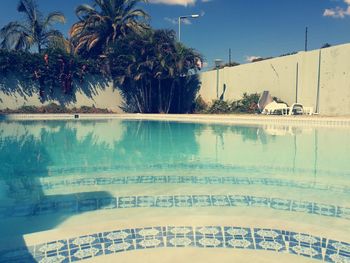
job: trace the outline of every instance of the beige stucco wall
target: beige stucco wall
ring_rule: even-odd
[[[290,104],[294,103],[296,98],[296,89],[297,63],[299,68],[298,72],[298,101],[304,105],[316,108],[316,102],[318,82],[319,58],[320,49],[308,52],[301,52],[295,55],[276,58],[259,62],[246,64],[235,67],[220,69],[219,86],[219,97],[222,93],[223,84],[227,84],[227,89],[225,95],[225,99],[230,100],[236,100],[241,98],[243,93],[260,93],[265,90],[269,90],[272,95],[280,98]],[[319,105],[319,113],[323,115],[350,115],[350,44],[345,44],[321,50],[320,90]],[[92,95],[88,96],[83,93],[78,91],[76,95],[76,102],[66,105],[69,107],[92,106],[100,108],[107,108],[116,112],[122,112],[119,107],[122,103],[122,99],[118,91],[113,89],[112,84],[108,83],[104,88],[94,86]],[[24,95],[19,85],[17,91],[9,95],[0,90],[0,109],[10,108],[15,109],[25,105],[42,106],[38,94]],[[209,102],[216,98],[216,70],[201,73],[202,88],[201,86],[200,94],[205,100]],[[16,84],[16,79],[11,82]]]
[[[112,83],[108,82],[103,88],[99,84],[95,84],[91,89],[91,94],[89,97],[80,90],[75,94],[76,102],[72,102],[65,105],[69,108],[85,106],[93,106],[93,105],[97,108],[108,109],[114,112],[122,112],[119,106],[121,106],[123,101],[120,94],[118,90],[114,89]],[[50,101],[46,101],[44,104],[40,102],[39,94],[35,93],[28,95],[23,92],[23,88],[19,85],[17,85],[16,92],[7,93],[0,90],[0,109],[16,109],[22,106],[39,106],[46,105],[52,102],[59,104],[59,102],[54,100]]]
[[[225,95],[225,100],[236,100],[241,98],[244,92],[248,93],[260,93],[268,89],[272,95],[280,98],[290,104],[294,103],[296,99],[296,85],[298,84],[298,102],[306,106],[316,107],[319,66],[319,58],[320,50],[305,52],[300,52],[294,55],[276,58],[259,62],[251,63],[233,67],[227,67],[219,71],[219,97],[222,93],[223,85],[226,84],[227,88]],[[320,84],[319,103],[319,113],[325,115],[350,115],[350,44],[346,44],[324,49],[321,50]],[[200,93],[204,100],[209,102],[216,98],[216,90],[217,72],[213,70],[201,74],[202,87]],[[298,83],[297,82],[297,63],[299,68],[298,73]]]

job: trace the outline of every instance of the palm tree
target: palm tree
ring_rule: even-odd
[[[176,39],[175,32],[170,30],[157,30],[154,34],[155,49],[156,51],[157,66],[156,71],[154,76],[158,81],[158,111],[162,113],[168,113],[170,108],[174,87],[174,82],[177,76],[176,63],[177,58],[176,47]]]
[[[108,55],[112,76],[121,92],[126,104],[125,111],[150,113],[161,112],[165,113],[174,112],[188,112],[194,99],[196,93],[199,87],[199,82],[197,74],[197,61],[201,59],[201,55],[193,49],[190,49],[176,42],[175,32],[167,30],[157,30],[153,31],[149,31],[141,36],[131,35],[121,40],[115,45],[113,45],[111,50]]]
[[[77,7],[76,11],[79,21],[73,25],[70,31],[71,40],[75,47],[75,52],[78,53],[88,52],[86,53],[94,52],[99,55],[105,52],[108,47],[121,37],[125,37],[129,33],[140,33],[149,28],[147,23],[148,15],[146,12],[135,7],[140,2],[145,2],[148,0],[93,0],[93,6],[85,4]]]
[[[60,12],[51,12],[45,18],[39,10],[35,0],[20,0],[17,9],[17,11],[23,14],[25,18],[25,22],[11,22],[3,27],[0,31],[0,38],[2,38],[0,45],[1,48],[18,50],[28,50],[34,46],[36,46],[39,53],[41,53],[42,49],[48,45],[51,40],[63,37],[61,33],[57,30],[52,29],[53,24],[58,22],[61,23],[65,23],[65,16]]]
[[[129,112],[142,112],[147,113],[152,112],[152,79],[154,75],[154,68],[156,67],[153,40],[153,32],[149,31],[141,37],[131,34],[121,40],[116,44],[112,46],[108,56],[111,70],[111,74],[115,82],[115,86],[118,86],[127,104],[124,105],[125,110]]]

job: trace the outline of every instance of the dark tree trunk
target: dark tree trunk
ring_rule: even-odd
[[[158,82],[158,104],[159,102],[158,109],[159,113],[162,113],[163,111],[162,105],[162,101],[161,86],[161,80],[159,77]]]

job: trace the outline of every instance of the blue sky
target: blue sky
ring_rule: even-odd
[[[240,63],[246,63],[249,57],[270,57],[304,49],[304,42],[305,26],[309,27],[309,49],[316,49],[327,43],[334,45],[350,42],[350,0],[149,0],[158,3],[150,3],[143,6],[152,17],[151,24],[156,28],[168,28],[177,30],[176,20],[178,16],[201,13],[201,17],[182,24],[182,40],[185,44],[198,50],[203,54],[209,67],[212,67],[214,59],[218,58],[228,61],[228,49],[232,48],[232,59]],[[39,6],[44,13],[55,10],[64,12],[67,17],[67,24],[57,27],[67,34],[70,25],[76,21],[74,10],[77,5],[84,3],[91,3],[91,0],[38,0]],[[0,19],[0,27],[10,21],[20,19],[16,10],[17,0],[1,0]]]

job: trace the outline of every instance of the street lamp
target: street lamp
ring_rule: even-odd
[[[198,18],[201,16],[198,14],[192,14],[194,15],[180,16],[178,19],[178,41],[181,42],[181,22],[183,19],[194,18],[192,19]]]
[[[223,61],[220,59],[216,59],[214,60],[217,72],[217,84],[216,89],[217,99],[219,99],[219,70],[221,65]]]

